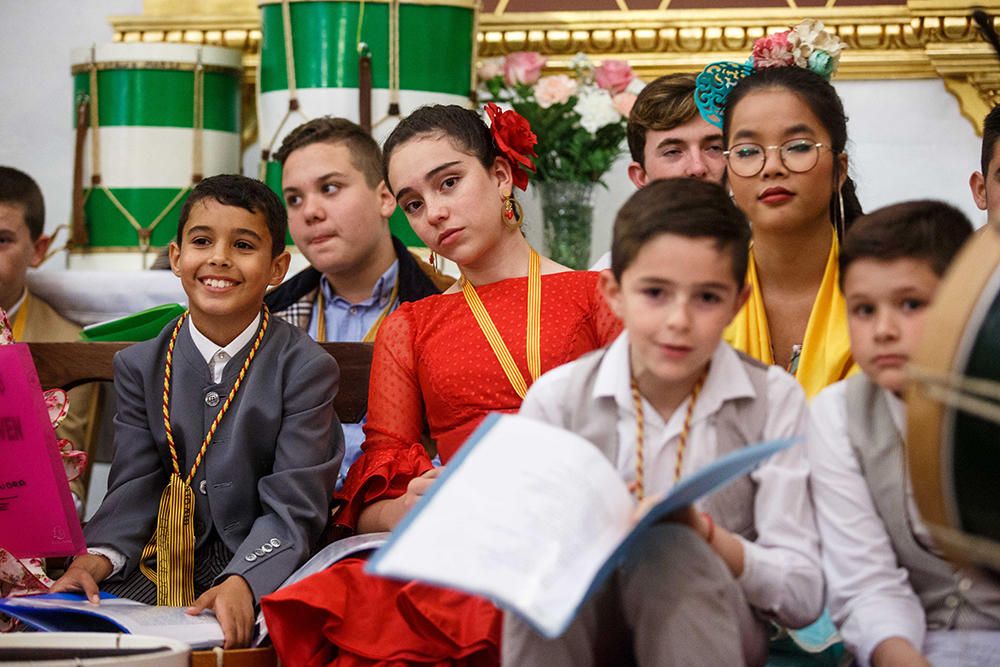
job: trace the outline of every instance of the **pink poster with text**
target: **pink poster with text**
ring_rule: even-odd
[[[86,547],[49,416],[28,345],[22,344],[0,345],[0,546],[19,558],[67,556],[82,553]]]

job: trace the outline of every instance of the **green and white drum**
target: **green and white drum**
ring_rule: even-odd
[[[80,117],[86,124],[86,142],[78,131],[78,145],[84,148],[77,170],[82,173],[87,243],[82,247],[76,244],[71,262],[79,268],[95,262],[86,259],[98,251],[106,262],[108,251],[145,253],[174,239],[179,212],[186,194],[201,177],[222,173],[239,173],[241,164],[240,101],[243,56],[238,49],[180,44],[113,43],[72,51],[75,98],[74,127]],[[142,268],[139,262],[126,268]]]
[[[477,0],[365,0],[361,1],[261,0],[262,43],[258,80],[258,115],[265,179],[277,193],[281,190],[281,165],[266,159],[280,147],[282,139],[298,124],[327,114],[359,121],[359,42],[371,55],[371,114],[373,135],[381,142],[392,130],[399,118],[426,104],[457,104],[469,107],[472,86],[477,10]],[[422,245],[398,211],[392,222],[393,231],[409,245]]]

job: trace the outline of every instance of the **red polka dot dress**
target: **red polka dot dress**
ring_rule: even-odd
[[[354,530],[361,511],[372,502],[403,496],[409,481],[433,467],[424,442],[427,433],[445,465],[489,411],[516,412],[522,402],[508,380],[461,293],[434,296],[403,304],[382,324],[375,344],[364,449],[336,498],[335,524]],[[262,607],[283,665],[466,665],[470,667],[499,664],[501,613],[487,600],[420,584],[392,581],[364,574],[362,559],[349,559],[262,599]],[[541,327],[541,363],[542,373],[613,341],[622,327],[598,291],[596,272],[566,272],[542,276]],[[478,293],[527,382],[529,377],[526,354],[527,278],[515,278],[477,287]]]

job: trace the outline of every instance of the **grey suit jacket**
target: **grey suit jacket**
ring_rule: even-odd
[[[193,480],[196,549],[204,545],[214,530],[234,556],[217,581],[233,573],[245,578],[257,599],[271,592],[309,556],[327,522],[329,503],[344,452],[343,434],[333,406],[340,372],[333,358],[297,328],[272,315],[267,332],[239,392],[222,421]],[[126,348],[115,357],[115,384],[118,396],[114,451],[106,499],[83,532],[90,546],[109,546],[126,556],[126,565],[115,577],[129,577],[138,566],[141,551],[154,532],[160,497],[172,470],[162,414],[162,393],[166,353],[173,322],[157,338]],[[252,342],[230,360],[219,384],[213,383],[209,369],[194,344],[185,321],[175,344],[171,393],[171,423],[182,475],[185,479],[209,427],[228,394],[252,346]]]

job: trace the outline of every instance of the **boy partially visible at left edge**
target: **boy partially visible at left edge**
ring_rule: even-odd
[[[262,183],[245,177],[224,175],[206,179],[195,188],[181,211],[177,240],[170,247],[171,268],[180,278],[189,302],[189,311],[152,340],[132,346],[115,356],[115,383],[118,396],[114,454],[106,499],[84,531],[90,550],[74,561],[52,590],[81,590],[96,601],[98,589],[151,604],[190,606],[189,614],[212,608],[223,628],[226,648],[246,646],[252,638],[256,603],[303,563],[320,538],[343,453],[343,436],[333,405],[340,373],[334,360],[301,331],[270,314],[263,304],[264,290],[281,282],[290,262],[283,243],[288,220],[282,202]],[[193,500],[193,510],[184,521],[183,507]]]
[[[0,305],[11,321],[15,342],[54,342],[73,341],[79,339],[80,327],[65,318],[38,296],[27,290],[27,274],[29,268],[37,268],[44,259],[52,240],[50,236],[44,233],[45,217],[44,199],[37,183],[27,174],[12,167],[0,166]],[[90,444],[87,440],[87,418],[95,393],[91,385],[83,385],[69,392],[70,411],[57,431],[58,437],[70,440],[76,448],[86,450]],[[86,493],[82,477],[70,483],[78,511],[82,514]]]

